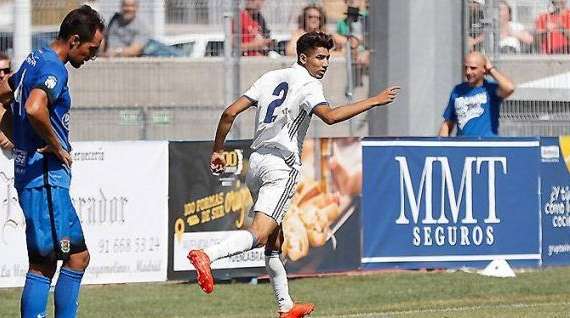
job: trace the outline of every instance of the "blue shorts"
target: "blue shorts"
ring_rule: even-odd
[[[80,221],[74,208],[69,193],[69,189],[60,187],[48,186],[41,187],[18,189],[19,202],[24,214],[26,222],[26,240],[29,259],[31,263],[41,264],[47,261],[62,260],[67,260],[69,255],[81,252],[87,250]]]

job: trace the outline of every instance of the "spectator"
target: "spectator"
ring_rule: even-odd
[[[304,34],[310,32],[325,32],[326,20],[326,16],[324,11],[321,7],[314,5],[309,5],[304,8],[298,20],[298,29],[292,33],[287,45],[286,50],[286,55],[291,56],[296,56],[296,43],[299,38]]]
[[[349,21],[353,22],[350,25],[352,28],[351,34],[357,38],[361,44],[363,43],[365,38],[364,34],[366,30],[366,26],[368,18],[368,14],[366,9],[367,3],[365,3],[360,0],[344,0],[347,8],[355,8],[359,10],[359,15],[357,19],[353,17],[346,16],[345,19],[339,20],[336,25],[336,33],[343,36],[347,36],[349,34]]]
[[[0,81],[1,81],[8,77],[11,73],[11,61],[9,56],[2,52],[0,52]],[[11,151],[14,147],[12,143],[6,136],[3,132],[0,132],[0,148],[3,150]],[[4,108],[0,106],[0,119],[3,115],[5,111]]]
[[[533,42],[533,37],[529,32],[525,30],[522,24],[512,21],[512,10],[507,1],[501,0],[499,3],[499,15],[500,37],[499,45],[502,53],[520,53],[523,46],[529,47]]]
[[[447,106],[443,114],[444,120],[440,128],[439,135],[445,137],[450,136],[455,126],[458,125],[457,136],[478,136],[485,137],[498,135],[499,118],[500,106],[503,100],[512,94],[515,88],[511,80],[496,69],[484,55],[478,52],[471,52],[465,57],[464,64],[464,74],[467,81],[455,86],[452,92]],[[497,83],[488,81],[484,78],[485,74],[490,75]]]
[[[0,81],[4,79],[5,77],[11,73],[11,64],[10,57],[4,53],[0,51]]]
[[[541,53],[554,54],[569,53],[569,44],[570,44],[568,36],[570,35],[570,11],[566,7],[566,0],[552,0],[552,11],[540,15],[535,22],[536,31],[539,42]]]
[[[344,0],[347,7],[346,18],[337,22],[335,45],[340,48],[344,48],[348,40],[350,40],[352,51],[353,60],[355,64],[355,82],[357,86],[361,86],[363,84],[362,75],[366,72],[369,61],[369,52],[365,45],[365,35],[367,32],[368,17],[367,10],[367,1],[355,0]]]
[[[244,56],[253,56],[266,55],[273,44],[271,37],[270,31],[264,18],[261,12],[261,8],[263,7],[265,0],[246,0],[245,9],[240,12],[241,26],[241,30],[240,34],[241,38],[241,51]]]
[[[147,30],[140,18],[137,17],[138,4],[137,0],[121,0],[121,13],[115,13],[109,22],[108,27],[106,31],[103,52],[102,56],[113,57],[137,57],[142,55],[143,50],[149,39]]]
[[[468,35],[467,44],[470,51],[480,51],[482,48],[482,43],[484,40],[484,32],[483,24],[484,14],[483,7],[485,3],[485,0],[469,0],[468,7]]]

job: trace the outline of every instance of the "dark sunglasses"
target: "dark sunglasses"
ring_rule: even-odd
[[[5,73],[10,73],[11,72],[11,68],[2,68],[4,69],[0,69],[0,71],[4,72]]]

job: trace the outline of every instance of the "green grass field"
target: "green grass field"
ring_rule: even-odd
[[[291,281],[290,288],[295,299],[313,301],[318,306],[312,317],[419,317],[426,318],[457,317],[461,318],[498,317],[541,317],[570,317],[570,268],[557,268],[538,271],[518,272],[516,278],[491,278],[464,272],[385,272],[363,275],[296,279]],[[205,296],[196,285],[184,283],[150,283],[146,284],[125,284],[84,287],[81,295],[79,317],[241,317],[276,317],[270,284],[265,283],[254,285],[241,283],[218,284],[213,294]],[[19,313],[19,300],[21,289],[0,289],[0,317],[17,317]]]

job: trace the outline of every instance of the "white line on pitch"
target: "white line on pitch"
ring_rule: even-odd
[[[429,309],[417,310],[386,312],[363,313],[343,315],[337,315],[319,316],[322,318],[337,318],[341,317],[346,318],[384,318],[412,314],[418,314],[437,313],[454,312],[473,311],[482,309],[505,308],[530,308],[547,306],[558,305],[570,305],[568,302],[557,302],[553,303],[520,304],[505,304],[487,305],[469,306],[450,308]]]

